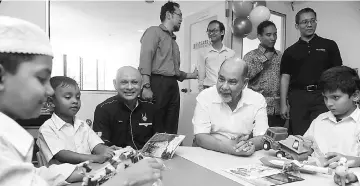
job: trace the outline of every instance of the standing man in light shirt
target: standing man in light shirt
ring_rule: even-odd
[[[249,156],[255,152],[253,151],[262,149],[262,136],[266,131],[268,127],[268,123],[265,98],[259,93],[247,88],[248,78],[247,79],[248,69],[247,64],[241,58],[235,57],[227,60],[221,65],[216,86],[211,87],[202,91],[196,98],[197,102],[192,121],[194,128],[194,136],[195,134],[194,144],[203,148],[238,156]]]
[[[146,30],[141,39],[141,46],[139,70],[143,77],[142,92],[142,98],[149,101],[155,101],[156,106],[159,108],[162,116],[164,127],[163,125],[164,132],[176,134],[178,130],[178,125],[180,106],[180,96],[178,82],[176,81],[183,81],[185,79],[197,79],[197,70],[195,69],[193,73],[187,73],[180,70],[180,54],[179,47],[175,40],[177,39],[173,32],[179,31],[182,20],[182,15],[179,4],[170,1],[161,6],[160,19],[162,23],[158,26],[152,26]]]
[[[270,127],[279,126],[284,126],[286,120],[282,119],[280,115],[280,65],[282,53],[274,48],[277,38],[277,29],[274,23],[270,21],[264,21],[258,25],[257,30],[258,38],[260,41],[259,47],[247,53],[243,58],[247,63],[249,67],[249,83],[248,87],[257,92],[261,93],[265,97],[267,104],[267,111],[269,123],[268,123]]]
[[[225,33],[225,27],[223,23],[217,20],[213,20],[208,24],[207,31],[208,36],[211,41],[211,46],[199,51],[198,60],[198,77],[199,91],[201,91],[205,88],[209,88],[211,86],[215,85],[217,81],[218,72],[220,68],[220,66],[225,60],[230,58],[234,56],[235,52],[229,48],[228,48],[222,43]]]

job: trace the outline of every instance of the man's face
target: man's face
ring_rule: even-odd
[[[271,25],[269,26],[264,28],[264,31],[262,35],[259,34],[258,37],[260,41],[263,46],[269,48],[273,48],[276,42],[277,38],[277,30],[275,26]]]
[[[129,71],[124,71],[118,75],[117,79],[114,82],[115,89],[116,89],[121,97],[128,101],[131,101],[137,98],[140,93],[141,89],[141,85],[142,83],[140,74],[134,70],[127,70]]]
[[[218,78],[216,87],[218,92],[222,99],[224,103],[229,103],[235,100],[240,96],[242,91],[245,87],[248,81],[248,78],[244,79],[242,75],[242,72],[239,72],[239,70],[232,68],[228,65],[221,68],[218,74]]]
[[[70,117],[74,117],[77,113],[79,110],[81,106],[81,101],[80,96],[81,94],[78,86],[72,85],[67,85],[63,86],[59,85],[55,90],[55,94],[53,98],[53,102],[55,106],[54,111],[55,109],[55,112],[63,116]]]
[[[47,56],[37,55],[33,60],[21,63],[18,67],[17,71],[14,75],[8,72],[4,72],[2,79],[4,80],[0,84],[0,90],[2,106],[1,107],[3,112],[9,116],[15,119],[26,119],[39,117],[41,109],[49,96],[51,96],[54,92],[50,84],[50,79],[52,68],[52,57]]]
[[[209,38],[213,43],[216,42],[221,41],[221,36],[225,34],[224,31],[220,31],[220,28],[218,23],[213,23],[209,25],[207,29],[207,33]]]
[[[314,13],[310,12],[305,12],[307,13],[302,13],[299,18],[299,22],[300,23],[296,24],[296,28],[300,31],[301,36],[306,36],[304,37],[310,36],[314,34],[316,29],[317,23],[316,17]]]
[[[182,13],[180,9],[176,7],[175,6],[175,11],[172,13],[171,20],[173,22],[174,28],[173,26],[173,31],[176,32],[180,30],[180,28],[182,20]]]
[[[358,101],[358,92],[354,93],[351,97],[347,94],[342,92],[341,90],[336,90],[338,91],[332,92],[326,91],[323,95],[325,104],[329,110],[333,113],[333,115],[339,118],[342,118],[347,116],[351,114],[351,111],[353,111],[354,105],[354,101]]]

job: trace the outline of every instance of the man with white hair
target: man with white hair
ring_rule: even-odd
[[[112,97],[99,104],[96,108],[94,116],[94,129],[106,143],[108,146],[115,145],[121,147],[130,146],[137,150],[142,148],[149,139],[157,132],[161,132],[162,120],[159,116],[159,112],[156,106],[150,102],[144,101],[138,98],[141,91],[142,79],[140,72],[134,68],[129,66],[125,66],[120,68],[117,72],[116,79],[113,80],[114,86],[118,93],[118,95]]]
[[[247,76],[248,72],[248,66],[243,60],[237,57],[233,57],[225,61],[221,66],[218,74],[218,78],[216,86],[211,87],[201,92],[196,99],[197,102],[192,122],[193,122],[195,139],[194,144],[206,149],[212,150],[229,154],[240,156],[249,156],[257,150],[262,149],[262,136],[268,128],[268,124],[265,98],[259,93],[253,91],[247,87],[248,80]]]

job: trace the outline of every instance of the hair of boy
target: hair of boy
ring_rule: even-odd
[[[264,29],[270,26],[274,26],[276,29],[276,25],[271,21],[267,20],[262,22],[258,25],[257,30],[257,34],[262,35],[264,33]]]
[[[295,23],[298,24],[299,24],[301,14],[306,13],[314,13],[316,19],[317,15],[316,12],[311,8],[308,7],[306,8],[301,9],[296,15],[295,18]]]
[[[334,92],[338,90],[351,96],[355,93],[356,90],[359,90],[360,86],[360,80],[359,76],[355,70],[349,67],[345,66],[337,66],[329,69],[322,73],[322,74],[320,78],[319,85],[323,92]]]
[[[180,5],[178,3],[169,1],[168,2],[164,4],[161,8],[160,14],[160,18],[161,22],[164,22],[166,17],[166,12],[168,11],[170,13],[174,13],[175,11],[175,7],[180,8]]]
[[[1,53],[0,51],[0,64],[4,69],[5,71],[10,73],[12,74],[16,74],[17,70],[19,65],[24,62],[31,61],[37,56],[37,54],[33,54],[15,53]]]
[[[78,83],[73,79],[69,77],[63,76],[55,76],[50,79],[50,83],[52,87],[54,90],[58,87],[63,87],[72,86],[77,87],[78,85]]]
[[[225,27],[223,23],[217,20],[212,20],[210,23],[209,21],[208,28],[211,24],[216,23],[219,25],[220,32],[224,31],[225,33]],[[221,40],[223,40],[224,36],[225,35],[221,35]]]

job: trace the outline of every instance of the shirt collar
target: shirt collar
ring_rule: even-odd
[[[223,45],[220,51],[218,51],[211,45],[210,44],[209,51],[209,52],[212,51],[219,52],[220,53],[224,51],[228,51],[230,49],[228,48],[223,44]]]
[[[319,38],[320,37],[316,34],[314,34],[314,37],[308,42],[305,41],[300,38],[302,37],[299,38],[298,43],[301,44],[306,44],[314,42],[315,40]]]
[[[357,107],[350,115],[342,119],[341,121],[347,120],[348,118],[353,120],[355,122],[360,122],[360,109]],[[335,121],[337,120],[336,119],[335,116],[331,113],[333,112],[329,111],[323,116],[325,117],[321,118],[322,120],[327,119],[328,119],[336,123],[339,123]]]
[[[258,50],[259,50],[261,54],[266,54],[264,53],[268,50],[260,44],[259,43]],[[275,49],[274,48],[274,53],[278,54],[277,50]]]
[[[159,26],[162,30],[166,32],[175,40],[176,40],[176,35],[172,33],[162,24],[159,25]]]
[[[130,109],[125,103],[123,98],[118,94],[116,98],[121,106],[126,108],[130,110]],[[135,109],[134,107],[134,111],[139,105],[139,99],[137,99]]]
[[[63,128],[66,123],[67,125],[67,123],[54,113],[53,112],[51,119],[54,123],[54,124],[58,130],[61,130],[62,126]],[[84,122],[76,118],[76,116],[74,116],[74,128],[76,132],[79,128],[79,127],[84,125]]]
[[[243,91],[242,89],[242,94],[237,106],[237,108],[238,108],[244,105],[244,104],[249,105],[254,104],[253,99],[250,94],[249,90],[246,86],[246,89],[245,87]],[[214,97],[213,102],[214,103],[224,103],[221,97],[217,91],[216,97]]]
[[[1,119],[0,125],[1,129],[0,130],[0,137],[4,138],[6,141],[10,142],[19,153],[24,157],[28,155],[30,150],[31,150],[33,145],[34,139],[26,130],[15,121],[6,115],[4,113],[0,112],[0,121]]]

